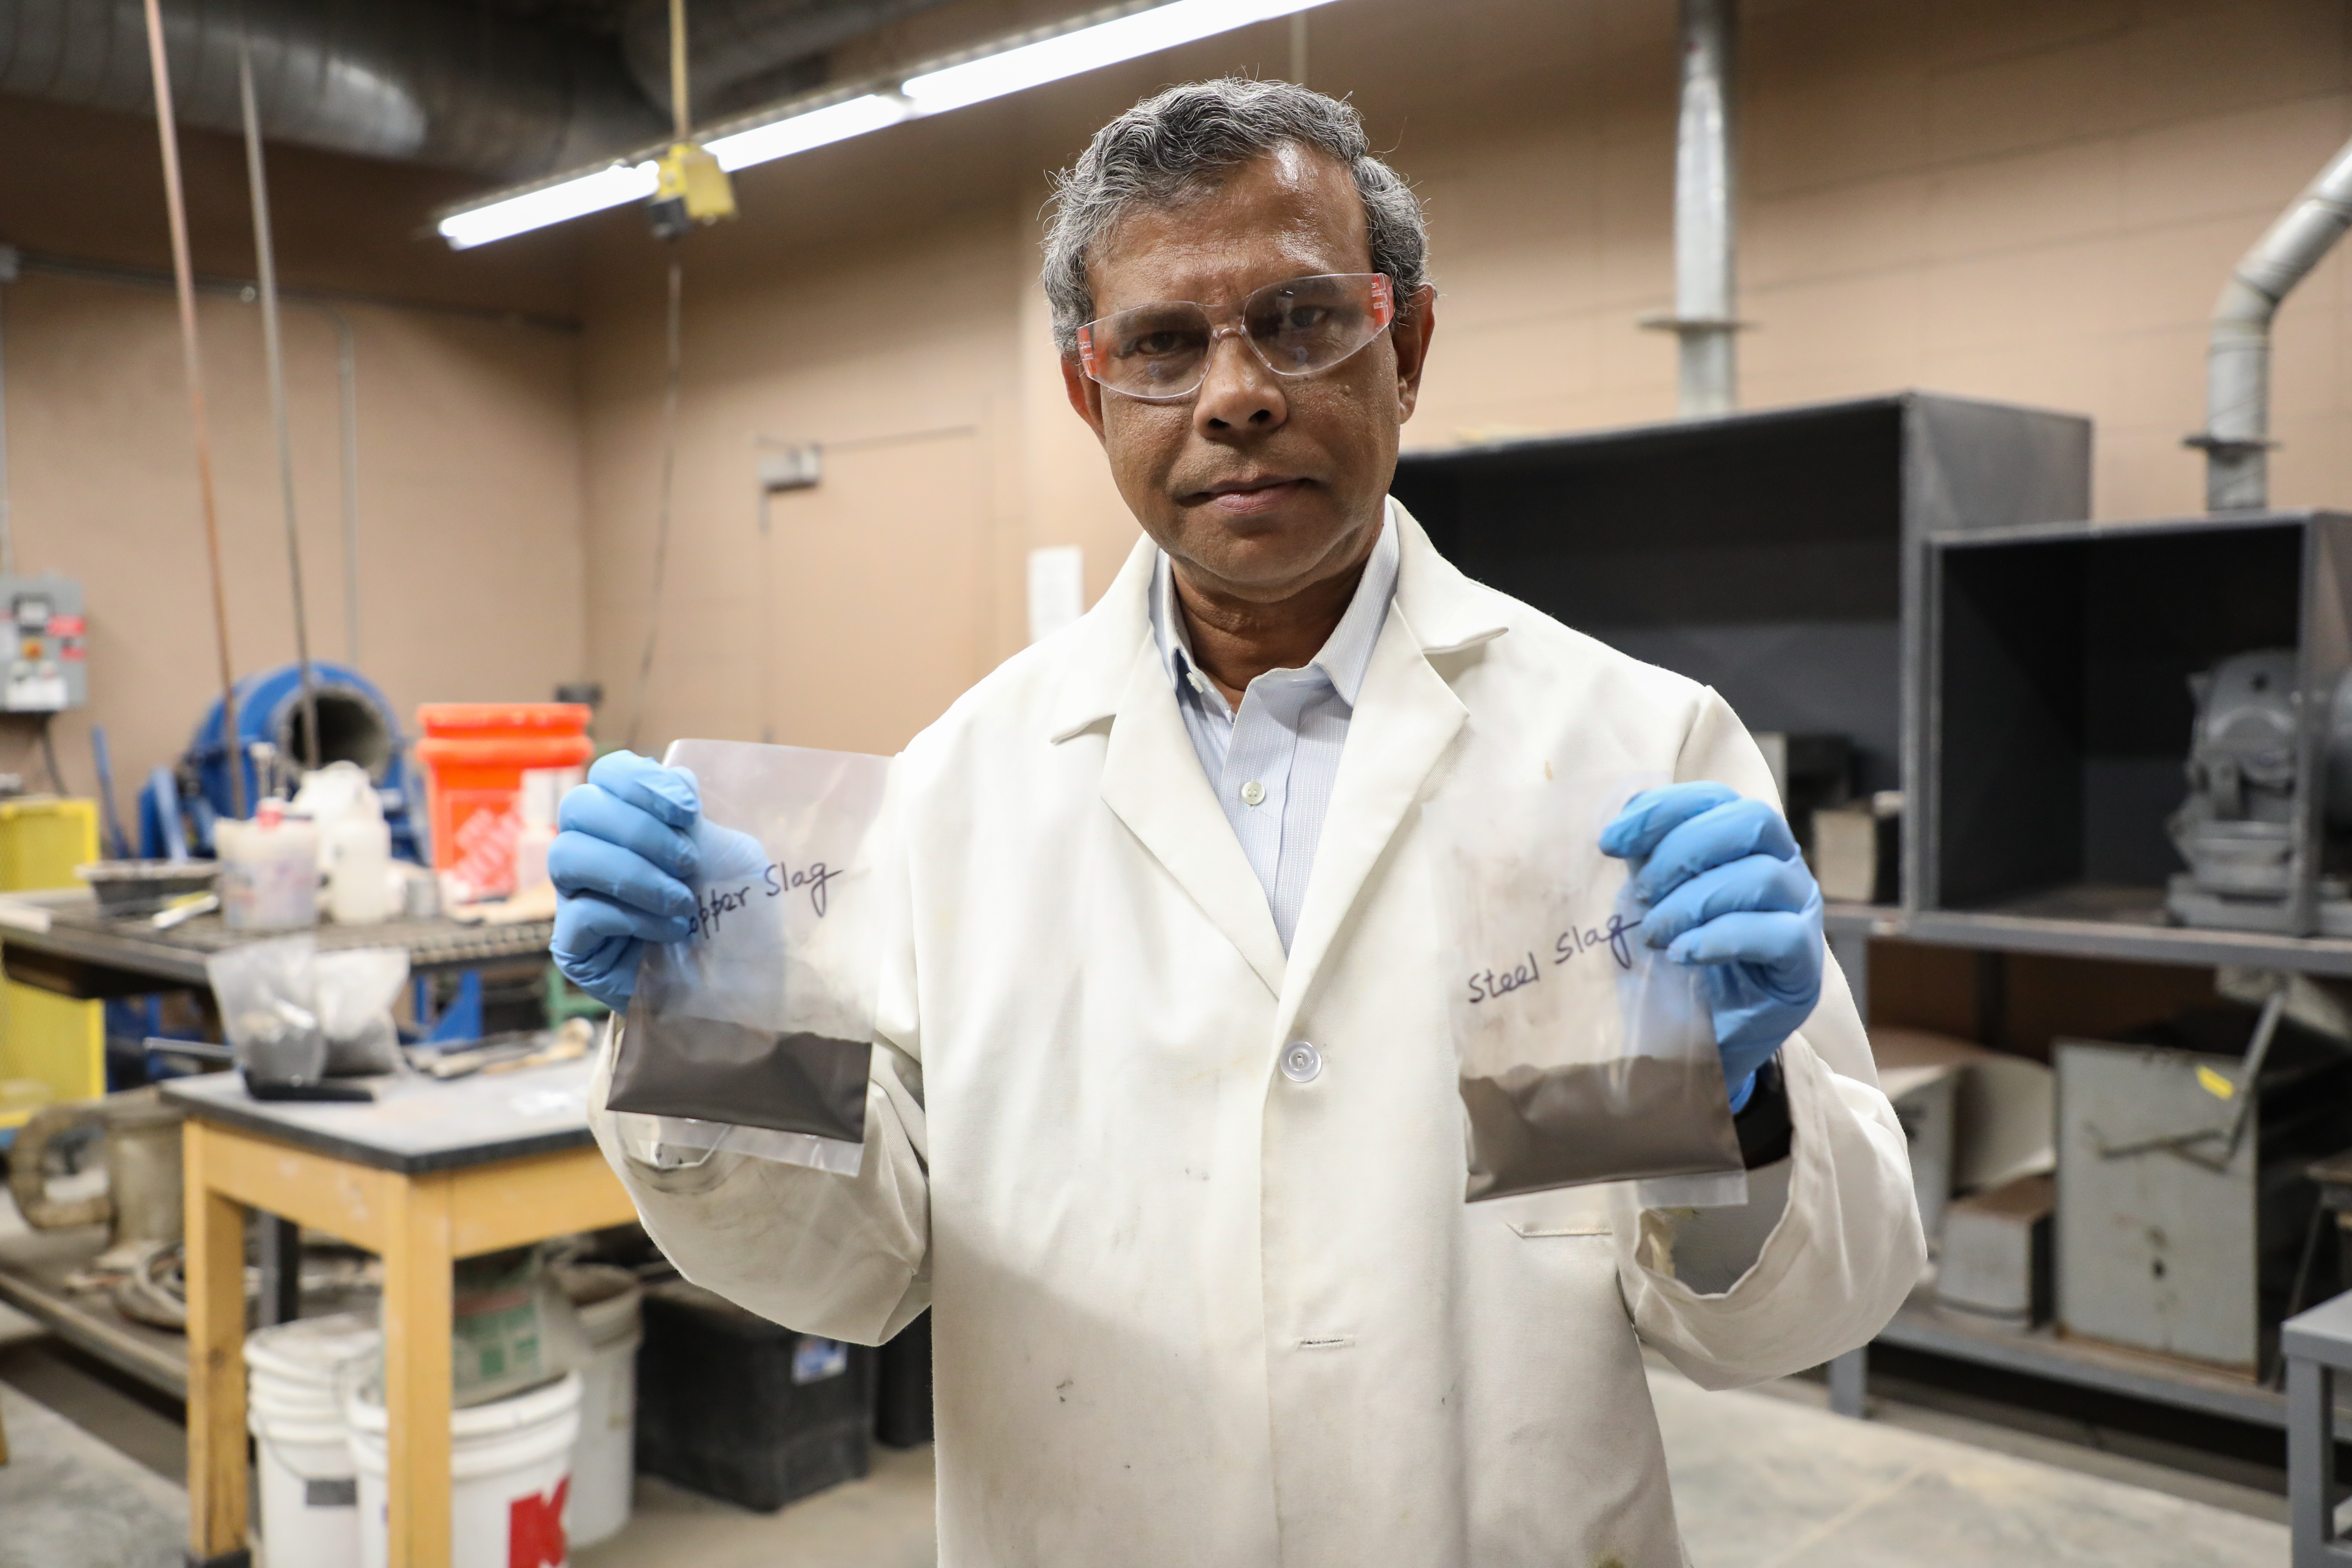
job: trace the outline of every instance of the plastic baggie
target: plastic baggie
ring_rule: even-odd
[[[1742,1205],[1747,1184],[1701,973],[1643,943],[1626,864],[1599,852],[1600,834],[1641,784],[1601,789],[1567,779],[1537,788],[1444,797],[1423,807],[1432,851],[1467,1143],[1467,1201],[1605,1182],[1635,1181],[1644,1207]]]
[[[205,967],[235,1060],[248,1080],[278,1084],[308,1084],[323,1078],[328,1061],[328,1042],[316,1009],[313,967],[315,938],[306,934],[240,945],[208,956]]]
[[[699,786],[698,908],[687,941],[646,949],[625,1024],[616,1033],[608,1103],[630,1152],[656,1165],[694,1162],[678,1153],[726,1150],[853,1175],[860,1166],[879,965],[877,876],[869,853],[888,774],[888,758],[743,742],[678,741],[664,763],[691,770]]]
[[[393,1008],[409,972],[407,954],[395,947],[318,952],[315,937],[307,933],[242,945],[210,955],[205,965],[236,1061],[250,1080],[278,1085],[310,1084],[326,1077],[388,1073],[404,1070]]]
[[[315,1010],[326,1045],[326,1073],[336,1076],[394,1073],[404,1068],[393,1010],[409,973],[408,957],[403,949],[377,947],[318,952],[311,963]]]

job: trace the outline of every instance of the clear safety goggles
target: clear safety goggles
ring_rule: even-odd
[[[1201,304],[1186,301],[1160,302],[1107,315],[1078,329],[1079,359],[1087,374],[1108,388],[1139,400],[1162,402],[1189,398],[1202,386],[1215,343],[1226,336],[1239,337],[1270,373],[1296,378],[1330,369],[1363,348],[1396,320],[1393,283],[1385,273],[1309,275],[1270,284],[1251,293],[1222,324]]]

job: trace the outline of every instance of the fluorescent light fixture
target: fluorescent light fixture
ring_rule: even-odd
[[[545,186],[444,217],[436,226],[453,248],[467,248],[653,195],[656,183],[656,164],[649,161],[632,165],[617,163],[557,184]]]
[[[705,145],[727,173],[887,127],[908,118],[910,111],[902,100],[880,94],[869,94],[769,122],[709,142]]]
[[[1171,4],[1139,12],[908,79],[901,89],[920,113],[937,112],[988,100],[1325,4],[1328,0],[1176,0]]]
[[[770,121],[710,140],[706,146],[728,173],[887,127],[911,118],[961,107],[1329,3],[1326,0],[1175,0],[1022,43],[908,78],[897,92],[877,91]],[[437,226],[453,248],[465,248],[649,197],[656,188],[656,164],[650,161],[614,165],[446,216]]]

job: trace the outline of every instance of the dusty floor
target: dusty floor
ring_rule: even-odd
[[[1818,1388],[1795,1382],[1763,1391],[1710,1395],[1660,1367],[1651,1378],[1691,1559],[1704,1568],[2085,1568],[2095,1563],[2167,1568],[2273,1568],[2287,1560],[2281,1500],[2258,1490],[1943,1414],[1887,1404],[1871,1423],[1851,1423],[1821,1410]],[[178,1563],[185,1503],[174,1478],[184,1451],[172,1421],[45,1343],[28,1324],[0,1309],[0,1400],[16,1460],[0,1472],[0,1568],[159,1568]],[[771,1515],[755,1515],[653,1480],[638,1482],[635,1518],[620,1537],[575,1554],[577,1568],[916,1568],[933,1563],[930,1453],[877,1450],[874,1475]]]

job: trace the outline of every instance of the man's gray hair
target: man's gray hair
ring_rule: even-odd
[[[1087,265],[1089,248],[1134,209],[1172,205],[1229,172],[1287,142],[1317,150],[1347,163],[1365,208],[1372,270],[1391,278],[1401,315],[1409,312],[1425,279],[1426,233],[1419,201],[1401,175],[1370,153],[1361,121],[1350,104],[1281,81],[1226,78],[1173,87],[1139,103],[1099,130],[1074,168],[1055,174],[1053,213],[1044,245],[1043,279],[1059,348],[1074,351],[1077,329],[1095,316]]]

